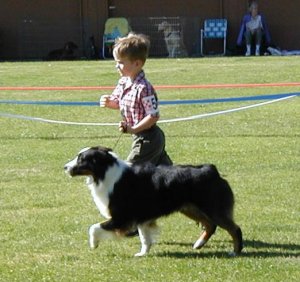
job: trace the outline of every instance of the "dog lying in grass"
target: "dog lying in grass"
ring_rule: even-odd
[[[66,42],[63,48],[50,51],[47,56],[46,59],[47,60],[72,60],[76,59],[75,52],[78,48],[78,47],[74,42],[70,41],[68,42]]]

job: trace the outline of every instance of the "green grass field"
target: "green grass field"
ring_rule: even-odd
[[[139,258],[132,257],[140,248],[139,238],[126,239],[116,242],[104,242],[94,251],[88,250],[87,233],[89,225],[103,220],[92,201],[83,178],[70,179],[64,174],[63,165],[83,147],[94,145],[114,147],[119,136],[118,128],[111,126],[76,126],[44,123],[4,117],[0,117],[1,156],[0,161],[1,178],[0,195],[0,281],[163,281],[300,281],[300,203],[299,199],[300,169],[300,96],[287,100],[243,111],[190,121],[161,124],[166,136],[168,152],[176,164],[214,162],[232,186],[236,198],[235,217],[243,231],[245,248],[241,256],[231,259],[227,253],[232,250],[231,237],[220,228],[203,249],[193,251],[192,246],[200,232],[195,223],[179,214],[172,215],[159,221],[161,232],[159,240],[147,257]],[[150,59],[145,66],[147,77],[154,85],[197,84],[300,82],[300,57],[236,57],[232,58],[166,59]],[[113,86],[118,79],[113,60],[102,61],[0,63],[0,86]],[[53,106],[0,104],[0,112],[65,121],[88,122],[118,122],[120,117],[117,111],[87,106]],[[232,88],[216,89],[171,89],[158,91],[160,100],[218,98],[299,92],[299,87],[283,87]],[[77,101],[98,101],[99,97],[108,91],[0,91],[0,100]],[[262,102],[258,101],[246,101],[160,107],[162,119],[188,116],[236,108]],[[124,134],[114,149],[122,158],[126,158],[131,142],[131,137]]]

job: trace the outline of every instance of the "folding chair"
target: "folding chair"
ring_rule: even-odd
[[[226,46],[227,26],[227,20],[225,19],[206,19],[204,22],[204,29],[201,29],[200,39],[201,49],[201,54],[203,57],[203,48],[205,39],[223,39],[223,53],[219,54],[221,55],[225,55],[226,51]]]
[[[102,55],[104,59],[106,58],[108,54],[111,56],[114,43],[117,38],[126,36],[130,31],[130,27],[126,18],[108,18],[105,23],[105,28],[103,36],[103,40]]]

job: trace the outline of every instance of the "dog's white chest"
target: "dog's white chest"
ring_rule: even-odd
[[[90,187],[91,194],[96,205],[101,215],[107,219],[111,218],[111,216],[108,208],[109,202],[109,195],[107,189],[104,188],[102,184],[97,185],[93,182],[94,183],[88,183],[89,189]]]
[[[109,195],[113,192],[115,183],[119,180],[123,173],[123,171],[126,167],[128,165],[123,164],[119,162],[119,163],[112,166],[108,169],[103,180],[97,184],[94,181],[92,177],[88,177],[87,179],[87,183],[91,192],[94,201],[98,209],[103,216],[108,219],[112,217],[111,216],[109,209]]]

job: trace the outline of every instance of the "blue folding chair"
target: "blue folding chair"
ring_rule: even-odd
[[[223,39],[223,53],[219,54],[221,55],[225,55],[226,53],[226,47],[227,27],[227,20],[225,19],[206,19],[204,22],[204,29],[201,29],[200,39],[201,49],[201,53],[202,57],[204,54],[203,50],[204,48],[204,41],[207,39]]]

